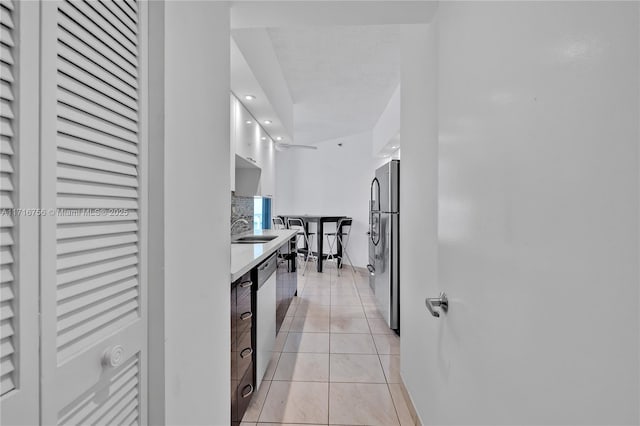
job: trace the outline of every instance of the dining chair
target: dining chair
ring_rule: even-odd
[[[318,257],[314,253],[312,249],[313,238],[315,237],[316,233],[309,233],[306,228],[302,219],[298,218],[288,218],[288,225],[289,229],[297,230],[296,241],[297,257],[303,257],[305,262],[304,265],[303,276],[305,276],[307,265],[310,259],[318,263]],[[304,243],[303,247],[298,246],[300,242]]]
[[[338,277],[340,274],[340,266],[342,265],[344,256],[348,261],[355,276],[356,272],[347,250],[353,218],[342,218],[338,220],[336,227],[336,232],[325,233],[329,246],[329,253],[326,261],[335,260],[338,274]],[[339,242],[342,248],[342,256],[339,256],[337,252],[337,242]],[[335,248],[335,254],[334,251],[334,246]]]
[[[286,228],[283,219],[280,217],[273,217],[272,219],[273,225],[275,230],[283,230]]]

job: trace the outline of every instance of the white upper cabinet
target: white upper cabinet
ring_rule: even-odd
[[[235,118],[238,100],[232,95],[230,95],[230,179],[231,191],[235,191],[235,157],[236,153]]]
[[[236,153],[261,168],[260,159],[261,154],[259,149],[261,128],[254,118],[239,101],[237,104],[235,120],[236,148]]]
[[[265,131],[261,129],[258,147],[259,155],[258,157],[261,165],[262,171],[261,176],[260,195],[267,197],[273,197],[275,189],[275,150],[273,141]]]
[[[231,190],[236,192],[236,179],[241,178],[236,170],[238,166],[235,156],[239,156],[261,169],[259,181],[256,192],[252,194],[242,194],[246,195],[259,195],[272,197],[275,189],[275,152],[273,140],[252,115],[233,94],[230,102],[231,114],[231,183]],[[246,164],[244,163],[239,167],[246,168]]]

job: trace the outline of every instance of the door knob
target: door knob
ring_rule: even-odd
[[[124,360],[124,348],[120,345],[116,345],[116,346],[106,349],[102,357],[102,365],[106,367],[117,367],[121,365]]]
[[[425,303],[428,310],[434,317],[440,317],[440,313],[433,309],[436,307],[440,307],[442,311],[446,313],[448,310],[448,300],[447,296],[443,291],[438,298],[426,298]]]

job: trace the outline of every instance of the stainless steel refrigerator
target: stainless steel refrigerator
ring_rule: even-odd
[[[399,313],[400,309],[399,238],[400,205],[399,194],[400,183],[399,178],[400,160],[392,160],[377,170],[371,184],[370,212],[369,219],[369,261],[370,285],[376,297],[378,309],[391,329],[399,333],[400,327]]]

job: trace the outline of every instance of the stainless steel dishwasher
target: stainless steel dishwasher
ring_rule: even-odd
[[[257,286],[256,307],[256,389],[259,389],[261,383],[272,355],[275,344],[276,334],[276,279],[277,257],[275,253],[256,268],[256,281]]]

